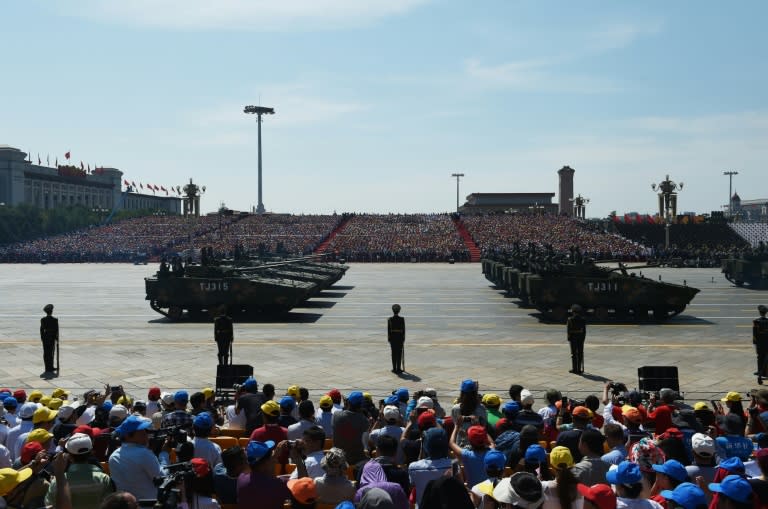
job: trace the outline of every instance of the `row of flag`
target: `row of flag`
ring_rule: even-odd
[[[99,173],[103,169],[95,164],[92,171],[90,163],[85,163],[81,160],[79,165],[82,171],[84,171],[88,174]],[[72,152],[68,151],[64,154],[64,158],[69,162],[71,158],[71,153]],[[37,155],[37,165],[42,167],[42,160],[39,152]],[[31,151],[27,153],[28,162],[33,163]],[[50,167],[50,156],[48,153],[46,156],[46,166]],[[54,167],[58,168],[59,164],[57,155],[55,158]]]
[[[126,187],[143,190],[146,189],[151,191],[154,193],[158,191],[167,193],[168,196],[170,191],[178,195],[182,195],[181,187],[179,186],[174,187],[169,185],[169,188],[152,184],[144,184],[140,182],[138,185],[138,187],[134,181],[130,181],[124,180],[123,183]]]

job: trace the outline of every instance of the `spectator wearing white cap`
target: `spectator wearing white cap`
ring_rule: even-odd
[[[19,456],[16,452],[15,445],[20,435],[25,434],[32,430],[34,426],[33,421],[34,414],[37,409],[37,404],[29,402],[22,405],[18,412],[20,423],[9,430],[6,440],[6,444],[14,460]]]
[[[77,417],[74,406],[68,404],[60,407],[58,411],[57,421],[52,428],[52,432],[54,436],[54,441],[57,443],[61,439],[71,434],[73,430],[78,426],[75,423]]]
[[[378,441],[381,436],[386,435],[393,437],[399,443],[401,437],[404,429],[401,425],[401,416],[398,407],[391,405],[386,405],[379,414],[379,418],[370,432],[368,439],[368,446],[369,450],[374,450]],[[432,408],[432,400],[427,397],[421,397],[417,403],[417,408],[423,408],[427,409]],[[403,452],[399,447],[396,457],[397,464],[401,464],[403,460]],[[427,404],[426,400],[430,401]]]
[[[691,438],[693,457],[693,463],[685,467],[691,479],[695,479],[701,475],[707,483],[713,482],[718,468],[715,459],[716,448],[714,439],[708,435],[701,433],[695,433]]]
[[[69,489],[72,506],[79,509],[98,509],[103,499],[114,492],[114,486],[109,476],[96,466],[88,462],[93,446],[91,439],[86,434],[76,433],[66,441],[64,448],[68,455],[70,463],[64,475],[69,485]],[[57,507],[57,480],[53,479],[45,499],[46,505]]]

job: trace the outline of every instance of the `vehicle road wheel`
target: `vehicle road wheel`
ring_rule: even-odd
[[[607,307],[603,306],[598,306],[595,310],[595,316],[598,321],[606,321],[609,317],[609,311]]]
[[[168,313],[168,317],[173,320],[180,320],[182,316],[183,312],[183,308],[179,306],[171,306],[169,309]]]
[[[653,309],[653,316],[655,321],[662,321],[666,320],[669,316],[667,308],[663,307],[658,307]]]
[[[733,282],[735,285],[740,287],[743,286],[744,282],[740,280],[737,280]]]
[[[634,314],[636,322],[637,321],[644,321],[648,319],[648,309],[644,307],[639,307],[634,309]]]

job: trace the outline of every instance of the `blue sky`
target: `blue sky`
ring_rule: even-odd
[[[221,204],[243,211],[257,204],[256,121],[242,113],[243,105],[263,103],[277,110],[263,125],[264,201],[267,210],[292,213],[369,212],[440,212],[455,209],[456,182],[449,174],[462,171],[461,197],[473,192],[557,192],[557,170],[565,164],[575,167],[575,191],[589,198],[588,216],[606,216],[611,210],[653,212],[657,202],[650,185],[667,175],[686,184],[679,198],[679,210],[705,212],[721,209],[729,192],[724,170],[737,170],[733,186],[743,199],[768,198],[765,167],[768,160],[768,42],[763,24],[768,14],[767,2],[558,2],[386,0],[203,0],[57,1],[4,2],[0,35],[0,142],[52,159],[70,150],[75,161],[120,168],[129,181],[182,186],[190,177],[208,188],[201,205],[208,212]]]

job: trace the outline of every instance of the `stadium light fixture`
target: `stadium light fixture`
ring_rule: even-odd
[[[738,171],[724,171],[723,174],[729,177],[729,186],[728,209],[728,216],[731,217],[733,216],[733,199],[732,184],[732,180],[734,175],[738,175]]]
[[[265,210],[262,199],[262,160],[261,137],[261,131],[262,115],[271,115],[275,113],[274,109],[270,107],[249,105],[244,107],[244,113],[257,115],[258,131],[258,203],[256,211],[259,214],[263,214]]]

